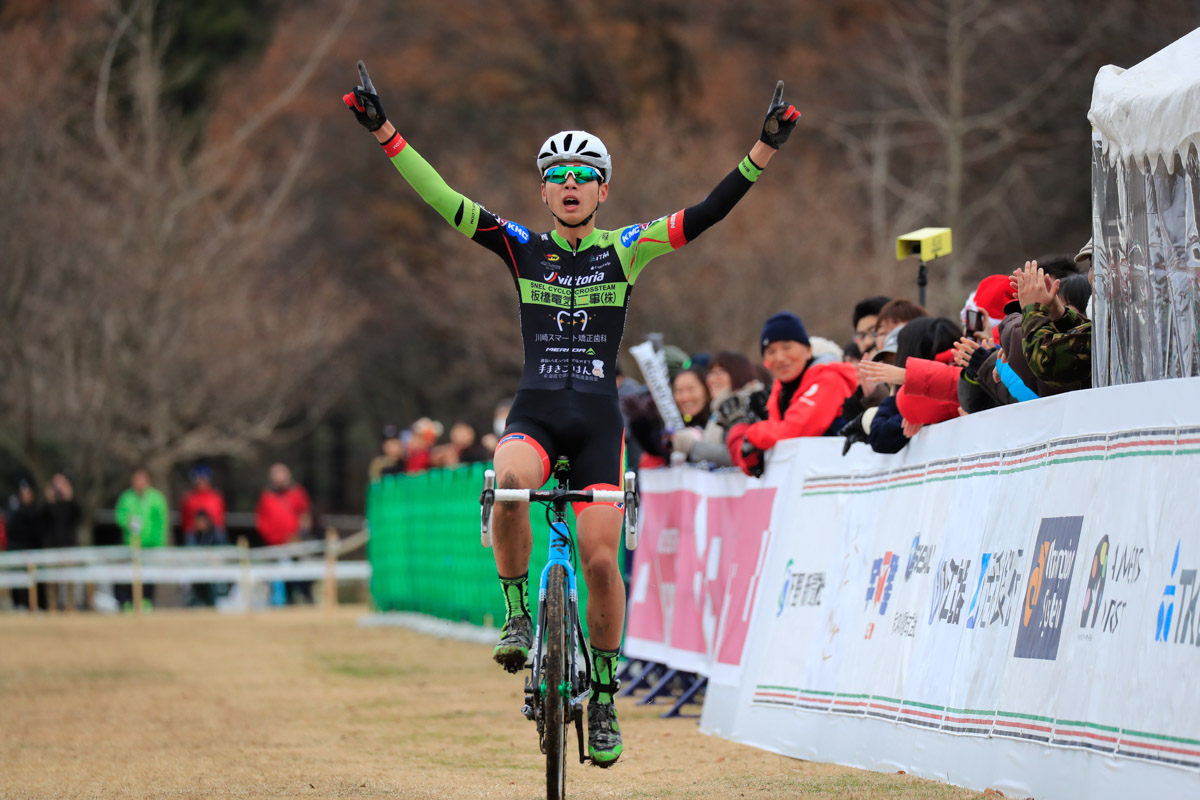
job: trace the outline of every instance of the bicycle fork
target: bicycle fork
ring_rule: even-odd
[[[537,723],[539,741],[543,741],[545,721],[541,715],[541,699],[543,691],[559,697],[564,696],[562,689],[566,688],[567,710],[566,719],[572,720],[576,729],[581,763],[585,763],[587,758],[582,725],[584,703],[590,693],[591,660],[589,648],[584,638],[580,619],[576,575],[570,563],[570,534],[565,522],[551,522],[551,538],[550,557],[540,576],[537,620],[533,642],[532,674],[525,678],[525,703],[521,711],[526,718]],[[547,632],[545,627],[547,586],[550,568],[556,564],[564,567],[567,593],[566,614],[568,663],[566,673],[571,677],[569,687],[543,686],[543,655]]]

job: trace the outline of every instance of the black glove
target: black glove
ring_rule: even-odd
[[[744,438],[741,446],[742,468],[743,472],[753,477],[759,478],[763,475],[765,468],[765,452],[752,444],[748,438]]]
[[[749,414],[754,422],[768,419],[769,415],[767,406],[769,398],[769,391],[766,389],[762,389],[751,394],[749,398]]]
[[[848,452],[854,443],[869,443],[869,438],[863,427],[862,421],[865,411],[860,413],[840,429],[838,433],[845,438],[842,454],[844,457]]]
[[[364,62],[360,60],[358,66],[361,83],[351,92],[344,95],[343,100],[352,111],[359,123],[372,132],[379,130],[387,120],[378,96],[366,70]]]
[[[756,421],[749,418],[750,411],[749,406],[749,398],[743,395],[734,394],[722,401],[717,408],[716,417],[719,425],[727,431],[740,422],[751,422]]]
[[[994,348],[990,348],[978,347],[972,354],[968,364],[963,371],[969,380],[973,381],[977,381],[979,370],[987,360],[994,353]]]
[[[788,138],[795,127],[800,114],[793,105],[785,105],[782,100],[784,86],[784,82],[779,80],[774,95],[768,110],[760,137],[760,141],[777,150]]]
[[[856,391],[845,400],[842,407],[840,415],[842,419],[852,419],[857,416],[860,417],[866,408],[863,391],[861,385]],[[839,432],[839,433],[846,428],[843,428]]]

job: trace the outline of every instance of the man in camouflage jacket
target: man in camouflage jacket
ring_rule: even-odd
[[[1092,323],[1082,313],[1066,306],[1058,293],[1060,281],[1049,279],[1033,260],[1014,273],[1014,282],[1022,309],[1022,350],[1034,375],[1051,386],[1064,391],[1091,387]]]

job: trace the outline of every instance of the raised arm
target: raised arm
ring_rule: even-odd
[[[629,227],[622,234],[622,243],[630,248],[625,260],[628,277],[632,283],[648,262],[659,255],[678,249],[724,218],[747,192],[794,129],[800,116],[795,107],[782,101],[784,82],[779,80],[765,118],[759,139],[736,167],[722,179],[703,201],[641,227],[640,231]]]
[[[432,207],[450,224],[466,236],[477,239],[476,234],[481,229],[496,230],[495,224],[480,226],[482,207],[449,186],[426,160],[407,143],[387,118],[378,95],[362,61],[358,61],[360,84],[343,97],[343,101],[354,114],[359,123],[372,132],[393,164],[424,201]]]

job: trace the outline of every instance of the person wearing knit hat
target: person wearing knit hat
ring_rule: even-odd
[[[760,351],[764,353],[770,343],[778,341],[793,341],[808,346],[810,342],[804,325],[800,318],[791,312],[779,312],[768,319],[764,325],[760,339]]]
[[[765,452],[782,439],[836,434],[842,424],[840,416],[843,403],[857,388],[858,378],[855,366],[843,362],[815,363],[809,337],[801,319],[791,312],[780,312],[770,317],[764,325],[759,339],[765,365],[775,379],[767,403],[767,419],[731,421],[726,441],[733,462],[751,477],[760,477],[765,467]]]

